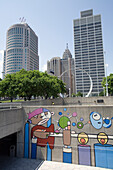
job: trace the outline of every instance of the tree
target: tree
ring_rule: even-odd
[[[0,80],[0,96],[5,97],[5,96],[10,97],[12,103],[14,97],[16,97],[18,93],[18,89],[16,81],[16,74],[14,73],[12,74],[7,74],[5,78],[5,80],[4,78],[1,82]]]
[[[76,95],[77,97],[81,96],[79,97],[83,97],[83,94],[79,91]]]
[[[0,82],[0,96],[7,96],[11,98],[11,103],[13,99],[13,98],[17,96],[24,97],[24,99],[26,99],[30,100],[32,96],[43,96],[46,98],[50,97],[52,96],[57,97],[59,93],[64,93],[65,91],[65,84],[60,80],[57,77],[48,75],[45,71],[45,73],[43,73],[37,70],[33,70],[27,71],[23,69],[13,74],[7,74],[5,78],[5,79]]]
[[[112,97],[113,95],[113,74],[112,73],[108,76],[107,77],[108,88],[108,92]],[[102,83],[101,82],[102,85],[105,89],[106,92],[106,77],[104,77]]]
[[[99,94],[99,96],[104,96],[104,91],[101,91]]]

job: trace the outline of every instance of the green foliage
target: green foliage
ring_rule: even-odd
[[[43,96],[46,98],[50,97],[52,96],[57,97],[59,93],[63,93],[62,94],[66,92],[65,85],[62,81],[57,78],[58,77],[48,75],[45,71],[45,73],[40,72],[37,70],[31,71],[27,71],[23,69],[18,72],[13,74],[7,74],[4,80],[0,81],[0,95],[1,97],[5,97],[6,96],[11,98],[11,100],[18,95],[18,96],[23,97],[26,99],[30,100],[32,96]]]
[[[76,97],[76,94],[74,93],[72,93],[72,97]]]
[[[104,96],[104,91],[101,91],[99,94],[99,96]]]
[[[108,92],[112,97],[113,95],[113,74],[112,73],[108,76],[107,77],[108,88]],[[104,77],[102,83],[101,83],[104,88],[105,86],[105,92],[106,90],[106,77]]]
[[[77,97],[81,96],[79,97],[83,97],[83,94],[79,91],[76,95]]]

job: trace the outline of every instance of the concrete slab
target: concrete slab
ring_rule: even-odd
[[[97,167],[87,166],[72,164],[62,163],[50,161],[44,161],[40,167],[40,168],[37,169],[36,167],[36,170],[55,170],[53,169],[58,170],[111,170],[109,169],[101,168]]]
[[[14,157],[2,157],[4,156],[0,157],[0,170],[108,170],[110,169],[98,168],[100,167],[85,166],[73,164],[62,163],[58,162],[49,161],[45,161],[33,159],[18,158]]]

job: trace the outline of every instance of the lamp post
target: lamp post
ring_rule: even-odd
[[[105,97],[105,87],[103,87],[104,95]]]
[[[108,96],[108,88],[107,75],[107,70],[108,64],[105,64],[106,72],[106,96]]]

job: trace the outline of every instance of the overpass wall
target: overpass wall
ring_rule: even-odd
[[[16,132],[20,131],[22,129],[23,125],[23,112],[22,108],[18,109],[16,108],[14,109],[8,109],[0,110],[0,139]]]
[[[43,99],[38,100],[40,99],[32,101],[24,101],[20,103],[17,103],[16,101],[15,105],[22,105],[23,107],[26,106],[32,106],[37,105],[35,106],[42,105],[54,105],[52,104],[57,105],[101,105],[99,104],[104,105],[113,105],[113,96],[105,97],[107,96],[99,96],[97,97],[87,97],[89,98],[83,97],[72,97],[62,98],[50,99],[44,100],[46,99],[41,100]],[[0,105],[3,105],[2,102]]]
[[[90,106],[82,105],[69,105],[49,106],[24,106],[23,111],[24,109],[24,118],[23,131],[22,131],[19,139],[21,144],[21,152],[19,148],[18,156],[23,156],[27,158],[42,159],[46,160],[62,162],[78,164],[83,165],[88,165],[107,168],[113,169],[113,105],[94,105]],[[48,120],[48,122],[44,124],[44,120]]]

